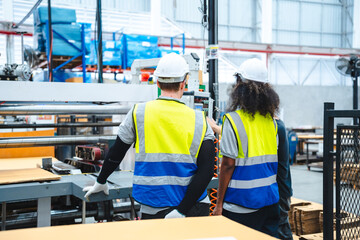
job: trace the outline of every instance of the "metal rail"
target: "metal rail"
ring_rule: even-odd
[[[74,114],[125,114],[131,109],[129,106],[101,105],[100,106],[96,105],[95,106],[89,105],[75,105],[77,106],[72,105],[68,106],[69,105],[51,105],[53,106],[45,105],[36,105],[34,106],[33,105],[29,106],[3,107],[0,107],[0,115],[50,115],[67,114],[65,115]]]
[[[111,122],[93,123],[89,123],[86,122],[82,123],[66,123],[46,124],[4,124],[0,125],[0,129],[4,129],[23,128],[61,128],[80,127],[111,127],[118,126],[122,123],[120,122]]]
[[[116,135],[91,135],[89,136],[65,136],[57,137],[59,136],[51,137],[40,137],[32,138],[34,137],[22,138],[6,138],[0,139],[0,148],[7,148],[30,147],[50,146],[59,145],[71,145],[82,144],[97,143],[103,141],[108,141],[116,139]]]

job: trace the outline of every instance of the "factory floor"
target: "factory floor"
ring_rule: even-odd
[[[306,165],[292,165],[291,168],[292,185],[293,191],[293,197],[300,199],[314,202],[322,204],[323,202],[323,173],[322,168],[318,168],[312,167],[310,171],[308,170]]]

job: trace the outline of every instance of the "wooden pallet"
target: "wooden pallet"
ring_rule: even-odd
[[[53,68],[55,68],[58,66],[71,59],[74,56],[53,56]],[[72,69],[81,65],[82,63],[82,58],[80,55],[79,57],[73,60],[69,63],[60,69]],[[38,66],[40,68],[46,68],[48,67],[48,63],[46,55],[46,53],[41,53],[41,55],[39,58],[40,62]]]

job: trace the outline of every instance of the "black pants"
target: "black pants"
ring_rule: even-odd
[[[277,203],[272,205],[264,207],[255,212],[251,213],[243,214],[231,212],[223,209],[223,216],[224,216],[232,220],[249,227],[262,232],[270,235],[274,237],[278,237],[279,213],[279,204]]]
[[[209,216],[209,210],[210,204],[204,203],[196,203],[190,210],[186,215],[186,217],[207,216]],[[153,215],[144,213],[142,213],[142,215],[141,219],[160,219],[164,218],[169,212],[176,208],[173,207],[159,212]]]
[[[291,202],[290,201],[290,197],[288,198],[282,198],[280,197],[279,205],[280,211],[280,216],[278,234],[279,232],[279,238],[283,240],[293,240],[290,224],[289,225],[288,211],[290,210],[290,206]]]

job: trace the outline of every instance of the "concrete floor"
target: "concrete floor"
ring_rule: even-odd
[[[313,168],[309,171],[305,165],[292,165],[291,168],[292,185],[293,191],[293,197],[322,204],[323,202],[323,174],[322,169],[318,168]]]

